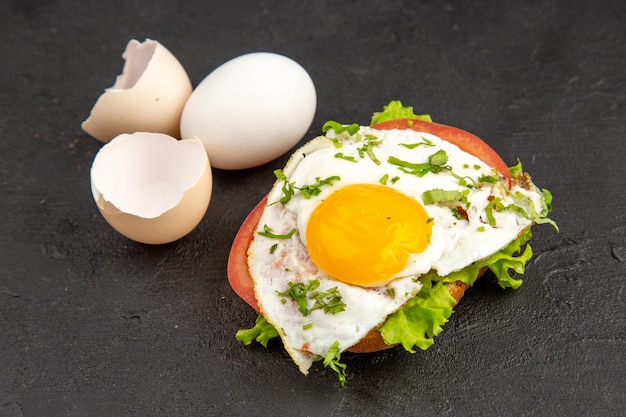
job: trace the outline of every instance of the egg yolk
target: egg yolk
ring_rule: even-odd
[[[318,205],[311,215],[306,231],[306,239],[310,257],[321,270],[336,279],[351,284],[363,286],[371,286],[384,285],[407,266],[411,254],[422,253],[429,245],[432,229],[432,221],[423,207],[418,201],[392,188],[380,185],[368,184],[356,184],[344,187],[336,191]]]

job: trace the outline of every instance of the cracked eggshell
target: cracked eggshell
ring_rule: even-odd
[[[161,244],[175,241],[191,232],[203,218],[208,208],[212,190],[212,178],[211,167],[202,143],[196,139],[179,140],[164,134],[140,132],[120,135],[101,148],[94,159],[91,169],[91,189],[99,211],[110,225],[121,234],[135,241],[148,244]]]
[[[186,71],[180,63],[165,47],[155,40],[146,39],[143,43],[133,39],[128,44],[122,56],[125,61],[122,74],[117,77],[113,86],[105,90],[93,107],[90,115],[82,124],[82,129],[91,136],[105,143],[122,133],[147,132],[164,133],[176,138],[180,137],[180,119],[184,106],[192,91],[192,86]]]
[[[195,89],[187,101],[181,119],[181,134],[183,138],[196,137],[202,140],[214,168],[227,169],[245,169],[266,163],[286,153],[303,138],[313,121],[317,102],[316,91],[312,78],[302,66],[291,58],[270,52],[254,52],[237,57],[221,65],[209,74]]]

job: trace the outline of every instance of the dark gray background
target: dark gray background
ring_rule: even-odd
[[[67,1],[6,0],[0,3],[0,416],[123,416],[292,415],[327,416],[407,415],[480,416],[527,415],[626,416],[626,220],[624,191],[626,146],[626,1],[507,2],[503,1],[223,1]],[[273,180],[272,170],[283,165],[288,155],[258,168],[233,172],[214,170],[214,193],[208,212],[198,228],[177,243],[153,247],[132,242],[114,232],[99,215],[89,190],[89,167],[101,144],[82,132],[79,126],[104,88],[110,86],[123,66],[121,54],[129,38],[160,40],[181,61],[195,86],[220,63],[248,51],[273,51],[293,57],[310,72],[318,91],[318,110],[306,140],[317,134],[326,119],[363,123],[391,99],[399,99],[439,121],[473,131],[493,146],[510,165],[520,158],[538,185],[552,190],[560,235],[548,226],[536,227],[533,248],[536,254],[518,291],[502,290],[488,276],[469,291],[432,349],[411,355],[400,348],[370,355],[346,356],[349,383],[342,390],[334,374],[315,367],[307,378],[299,373],[279,343],[244,348],[234,338],[235,331],[253,324],[255,313],[230,290],[225,274],[230,244],[246,214],[268,190]]]

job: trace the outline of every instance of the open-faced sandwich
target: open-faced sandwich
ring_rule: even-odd
[[[502,287],[518,288],[522,281],[514,275],[521,274],[532,254],[529,242],[532,224],[549,223],[557,227],[547,216],[551,209],[551,193],[537,188],[519,163],[511,168],[483,141],[467,131],[435,123],[395,101],[373,115],[370,127],[327,122],[322,129],[325,134],[310,141],[295,152],[284,168],[275,171],[276,181],[270,192],[247,217],[233,244],[228,265],[228,278],[235,292],[259,313],[254,328],[239,331],[236,337],[247,345],[256,340],[265,346],[270,338],[280,337],[285,348],[304,375],[317,360],[337,372],[342,385],[345,381],[345,365],[340,359],[342,351],[372,352],[401,344],[409,352],[430,347],[467,287],[487,270],[491,270]]]

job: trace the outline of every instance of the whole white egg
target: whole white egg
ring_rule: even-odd
[[[287,56],[266,52],[256,52],[237,57],[221,65],[208,75],[193,91],[184,108],[181,119],[181,137],[201,139],[213,167],[223,169],[244,169],[264,164],[286,153],[305,135],[313,120],[317,103],[315,86],[310,76],[302,66]]]

